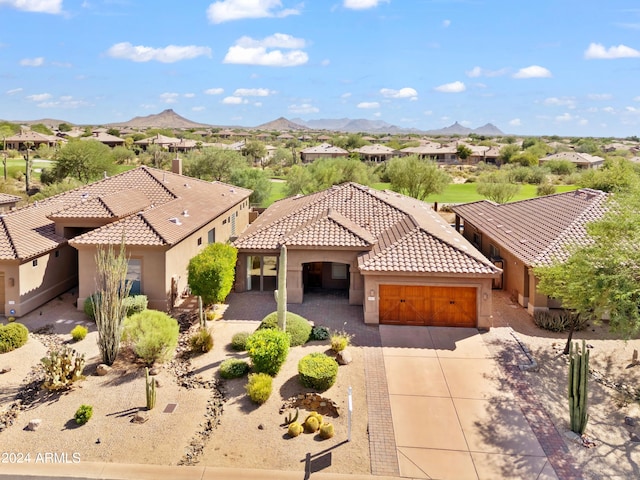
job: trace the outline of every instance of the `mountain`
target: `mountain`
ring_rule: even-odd
[[[186,129],[191,128],[208,128],[210,125],[194,122],[179,115],[172,109],[166,109],[160,113],[141,117],[139,116],[132,119],[126,122],[120,122],[109,124],[107,126],[112,126],[136,128],[182,128]]]
[[[21,125],[27,125],[42,124],[50,128],[57,128],[59,124],[64,123],[71,125],[73,125],[73,123],[58,119],[44,118],[45,119],[31,120],[26,120],[22,121],[18,120],[9,122]]]
[[[254,129],[263,130],[287,131],[304,130],[309,129],[305,126],[295,122],[287,119],[283,117],[277,119],[263,124],[256,127]]]
[[[500,129],[491,123],[488,123],[483,126],[476,128],[473,132],[479,135],[492,136],[503,136],[504,134]]]
[[[491,136],[500,136],[505,134],[498,128],[490,123],[476,129],[471,129],[460,124],[456,121],[453,125],[439,129],[426,131],[425,134],[434,136],[441,135],[447,136],[458,135],[466,136],[472,133],[480,135]]]
[[[392,125],[380,120],[354,119],[345,118],[335,119],[315,119],[306,121],[300,118],[296,118],[291,121],[313,130],[320,130],[339,131],[353,133],[361,132],[372,133],[418,133],[418,130],[399,127]]]

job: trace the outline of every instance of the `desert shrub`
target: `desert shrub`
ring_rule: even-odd
[[[51,351],[48,357],[41,358],[41,362],[44,369],[45,379],[42,387],[51,390],[62,390],[70,387],[72,383],[82,378],[85,362],[84,354],[80,355],[73,349],[65,345],[62,349]]]
[[[100,297],[99,293],[95,293],[85,299],[83,306],[83,311],[91,320],[95,320],[95,312],[94,307],[99,303]]]
[[[286,312],[286,331],[290,336],[290,346],[299,346],[304,344],[309,340],[313,326],[304,318],[292,312]],[[278,328],[277,317],[277,312],[273,312],[265,317],[262,321],[258,329],[273,329]]]
[[[245,332],[238,332],[232,336],[231,344],[231,348],[236,351],[246,351],[246,343],[248,338],[251,334],[251,332],[243,331]]]
[[[93,409],[91,405],[82,404],[75,413],[74,417],[75,421],[78,425],[84,425],[89,421],[93,413]]]
[[[133,315],[133,314],[142,312],[147,309],[148,303],[148,299],[146,295],[133,295],[131,296],[125,297],[123,302],[126,309],[126,315],[129,316]]]
[[[289,334],[275,329],[262,329],[255,332],[247,339],[246,346],[249,355],[256,371],[268,374],[273,376],[277,374],[287,357],[289,349]]]
[[[6,325],[0,325],[0,353],[6,353],[22,346],[28,341],[28,329],[23,324],[14,322]]]
[[[331,349],[336,352],[340,352],[349,346],[351,341],[352,335],[344,331],[337,331],[331,333]]]
[[[534,314],[534,323],[540,328],[555,332],[564,332],[569,330],[573,324],[576,331],[584,329],[588,319],[579,316],[579,314],[565,310],[561,310],[559,311],[536,311]]]
[[[214,342],[213,337],[209,329],[202,327],[189,338],[189,344],[192,352],[203,353],[209,352],[213,348]]]
[[[266,402],[270,396],[272,391],[272,382],[273,380],[271,376],[265,373],[255,373],[249,375],[248,384],[247,382],[246,390],[251,400],[258,404],[262,404]]]
[[[536,196],[543,196],[550,195],[556,193],[556,186],[551,183],[547,182],[543,182],[538,185],[536,189]]]
[[[202,297],[203,302],[207,305],[222,302],[230,292],[233,285],[237,255],[237,249],[230,245],[219,243],[212,243],[206,247],[197,255],[190,260],[188,266],[188,284],[193,294]]]
[[[313,326],[311,332],[310,336],[310,340],[315,340],[319,341],[326,340],[330,338],[330,334],[328,328],[324,326]]]
[[[147,364],[151,364],[157,361],[162,362],[168,360],[173,354],[178,342],[179,327],[177,321],[165,313],[154,310],[145,310],[144,312],[138,313],[126,318],[124,322],[123,339],[132,344],[134,352],[140,358]]]
[[[88,332],[87,328],[81,325],[78,325],[72,329],[70,333],[71,333],[72,339],[77,342],[82,340],[86,338]]]
[[[245,361],[239,359],[231,358],[223,361],[220,366],[220,376],[225,379],[239,378],[247,374],[250,368],[249,364]]]
[[[338,365],[336,360],[322,353],[312,353],[305,356],[299,361],[298,366],[299,378],[303,386],[320,391],[324,391],[328,389],[335,383],[338,372]]]

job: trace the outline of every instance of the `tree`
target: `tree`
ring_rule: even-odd
[[[456,151],[458,158],[462,160],[466,160],[473,152],[469,147],[463,144],[459,144]]]
[[[287,196],[291,196],[300,194],[304,195],[313,192],[313,180],[309,170],[305,166],[297,165],[293,165],[290,169],[286,176],[286,192]]]
[[[83,141],[78,140],[70,142],[60,149],[57,155],[57,161],[52,171],[53,176],[58,182],[67,177],[71,177],[76,178],[85,184],[101,177],[104,173],[111,174],[114,170],[114,166],[111,160],[111,151],[109,147],[95,140],[89,140]]]
[[[124,146],[116,146],[111,150],[111,154],[113,161],[117,164],[128,164],[132,162],[136,157],[135,153]]]
[[[39,124],[35,124],[31,125],[31,130],[38,133],[45,135],[53,135],[53,131],[43,124],[41,123],[37,123]]]
[[[96,266],[96,292],[92,297],[93,307],[98,334],[98,344],[102,357],[103,362],[112,366],[119,352],[124,320],[126,316],[127,308],[123,300],[128,296],[131,286],[131,282],[126,280],[128,265],[123,234],[122,241],[117,254],[112,244],[105,247],[99,247],[95,256]]]
[[[628,191],[634,188],[634,186],[640,182],[640,177],[631,161],[621,158],[616,158],[611,160],[607,160],[602,168],[596,170],[592,169],[586,170],[581,176],[578,182],[579,186],[584,187],[591,188],[607,192],[619,192]]]
[[[115,128],[109,128],[106,133],[110,135],[112,135],[118,137],[120,136],[120,130]]]
[[[565,308],[573,310],[580,315],[595,321],[608,316],[610,330],[629,338],[640,333],[640,251],[637,247],[640,243],[640,190],[637,186],[628,192],[611,195],[606,204],[607,209],[602,218],[586,225],[590,241],[587,245],[575,245],[569,249],[569,256],[566,260],[556,259],[551,266],[541,266],[533,269],[538,281],[538,288],[541,293],[560,300]]]
[[[313,191],[319,191],[344,182],[355,182],[365,185],[369,185],[375,181],[372,169],[359,160],[349,158],[340,157],[336,158],[323,158],[315,160],[313,163],[307,166],[313,180]]]
[[[476,186],[477,193],[497,203],[503,204],[511,200],[520,190],[520,186],[509,182],[508,177],[508,172],[502,171],[494,171],[480,177]]]
[[[499,154],[498,161],[502,164],[510,163],[512,158],[516,155],[521,151],[519,145],[515,144],[508,144],[501,148]]]
[[[190,260],[188,266],[188,284],[193,294],[202,297],[204,304],[211,304],[223,301],[231,291],[233,285],[237,255],[237,249],[230,245],[219,243],[211,243],[197,255]]]
[[[235,170],[231,175],[230,183],[245,188],[253,190],[253,192],[250,197],[250,203],[259,205],[266,201],[270,194],[272,186],[271,181],[264,171],[249,167],[239,170]]]
[[[393,158],[388,164],[386,173],[391,182],[391,188],[395,191],[405,194],[423,201],[430,195],[442,193],[451,180],[449,175],[438,167],[437,163],[430,160],[424,160],[415,155]]]
[[[254,165],[258,160],[262,168],[264,169],[267,163],[267,151],[263,143],[256,141],[249,141],[248,143],[247,141],[242,149],[242,154],[250,158]]]
[[[58,125],[58,130],[61,132],[68,132],[72,131],[72,127],[70,124],[63,122]]]
[[[191,152],[185,157],[184,173],[189,176],[206,180],[213,180],[225,182],[229,182],[233,171],[246,167],[247,163],[240,153],[230,150],[212,147],[207,147],[199,151]]]

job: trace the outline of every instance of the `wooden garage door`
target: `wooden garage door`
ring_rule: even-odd
[[[379,319],[381,324],[421,325],[434,326],[477,327],[476,292],[476,287],[453,287],[398,285],[380,285]]]

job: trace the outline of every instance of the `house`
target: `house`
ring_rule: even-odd
[[[420,158],[433,160],[440,163],[453,164],[459,163],[457,153],[457,148],[454,146],[448,146],[430,142],[416,147],[407,147],[400,150],[404,155],[416,155]]]
[[[43,200],[0,216],[0,314],[21,316],[72,288],[78,288],[78,307],[82,308],[84,300],[95,291],[95,255],[98,248],[110,244],[119,245],[124,236],[129,260],[129,278],[134,281],[133,291],[148,295],[150,307],[163,310],[171,308],[173,300],[187,288],[187,262],[208,243],[229,240],[248,225],[249,197],[251,191],[216,182],[210,183],[173,173],[146,167],[134,169]],[[179,160],[176,164],[176,172],[180,171]]]
[[[533,267],[549,265],[554,261],[566,259],[568,254],[567,247],[572,244],[585,244],[588,240],[585,224],[601,217],[604,211],[603,206],[607,193],[587,188],[574,191],[556,194],[503,204],[497,204],[487,200],[454,206],[456,230],[464,227],[463,236],[504,272],[494,283],[494,288],[505,290],[533,315],[534,311],[560,307],[558,302],[541,294],[537,289],[537,281],[533,273]]]
[[[353,152],[358,153],[361,160],[371,162],[384,162],[394,157],[401,155],[399,151],[384,145],[376,144],[371,145],[365,145],[359,148],[353,150]]]
[[[322,143],[322,144],[300,150],[300,158],[303,163],[309,163],[320,158],[329,158],[348,157],[349,153],[347,150],[332,145],[327,143]]]
[[[9,137],[4,140],[5,148],[15,150],[38,149],[41,145],[45,145],[49,147],[55,147],[58,143],[63,141],[60,138],[54,135],[46,135],[30,130],[23,129],[18,133]]]
[[[23,199],[18,196],[2,193],[0,193],[0,212],[4,212],[9,211],[15,208],[17,203]]]
[[[424,202],[389,191],[379,191],[354,183],[345,183],[311,195],[290,197],[274,203],[261,214],[233,243],[238,249],[235,291],[272,290],[276,289],[278,256],[282,245],[287,245],[287,297],[289,303],[303,303],[307,291],[328,290],[347,296],[351,305],[363,305],[365,323],[455,326],[489,328],[491,324],[491,296],[492,280],[500,275],[500,271]]]
[[[585,153],[571,152],[559,152],[561,153],[552,154],[538,160],[541,166],[546,162],[552,160],[566,160],[575,164],[578,169],[596,169],[601,167],[604,163],[604,158]]]
[[[84,137],[79,138],[82,140],[96,140],[112,148],[119,146],[124,146],[125,142],[125,139],[101,131],[95,130],[92,132],[92,136]]]

